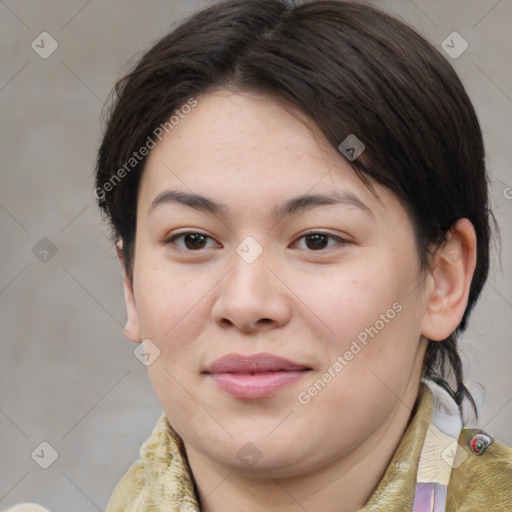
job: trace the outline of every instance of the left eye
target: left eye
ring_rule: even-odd
[[[304,239],[306,243],[307,248],[316,251],[324,249],[329,247],[325,246],[329,239],[334,240],[338,243],[344,242],[344,240],[336,236],[325,233],[315,232],[301,236],[299,240]],[[332,244],[330,247],[337,244]]]

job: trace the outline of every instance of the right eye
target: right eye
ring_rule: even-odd
[[[195,252],[199,250],[205,249],[205,244],[208,239],[213,240],[212,238],[208,236],[198,232],[184,232],[175,235],[165,241],[165,245],[172,244],[182,250],[190,252]],[[181,239],[182,239],[184,245],[174,242]]]

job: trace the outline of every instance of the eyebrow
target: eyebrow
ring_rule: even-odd
[[[275,218],[280,219],[286,216],[300,213],[319,206],[340,205],[345,205],[358,208],[375,220],[374,212],[354,194],[348,191],[335,191],[327,194],[306,194],[288,199],[281,205],[275,208],[273,212]],[[226,205],[206,196],[174,190],[165,190],[159,194],[153,201],[148,210],[148,215],[154,211],[157,207],[166,204],[179,204],[187,206],[196,210],[219,216],[226,216],[229,210]]]

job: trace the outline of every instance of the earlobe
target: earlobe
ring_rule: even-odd
[[[126,311],[127,313],[127,321],[123,330],[123,332],[126,338],[133,342],[138,343],[142,342],[142,337],[140,327],[133,289],[133,283],[128,276],[126,271],[126,267],[122,250],[122,240],[116,243],[117,256],[123,272],[123,285]]]
[[[459,219],[448,233],[445,243],[436,252],[433,268],[430,273],[429,280],[431,284],[428,294],[425,313],[422,324],[422,334],[427,338],[434,341],[440,341],[448,338],[459,325],[467,305],[471,283],[476,265],[476,234],[473,226],[468,219]]]

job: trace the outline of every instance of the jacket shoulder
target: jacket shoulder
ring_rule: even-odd
[[[447,491],[447,512],[473,512],[477,510],[491,510],[495,512],[512,512],[512,448],[495,440],[492,435],[483,430],[477,429],[463,429],[458,439],[457,451]]]
[[[143,497],[146,479],[143,462],[139,459],[130,467],[116,486],[111,496],[105,512],[128,512],[139,509],[134,508]]]

